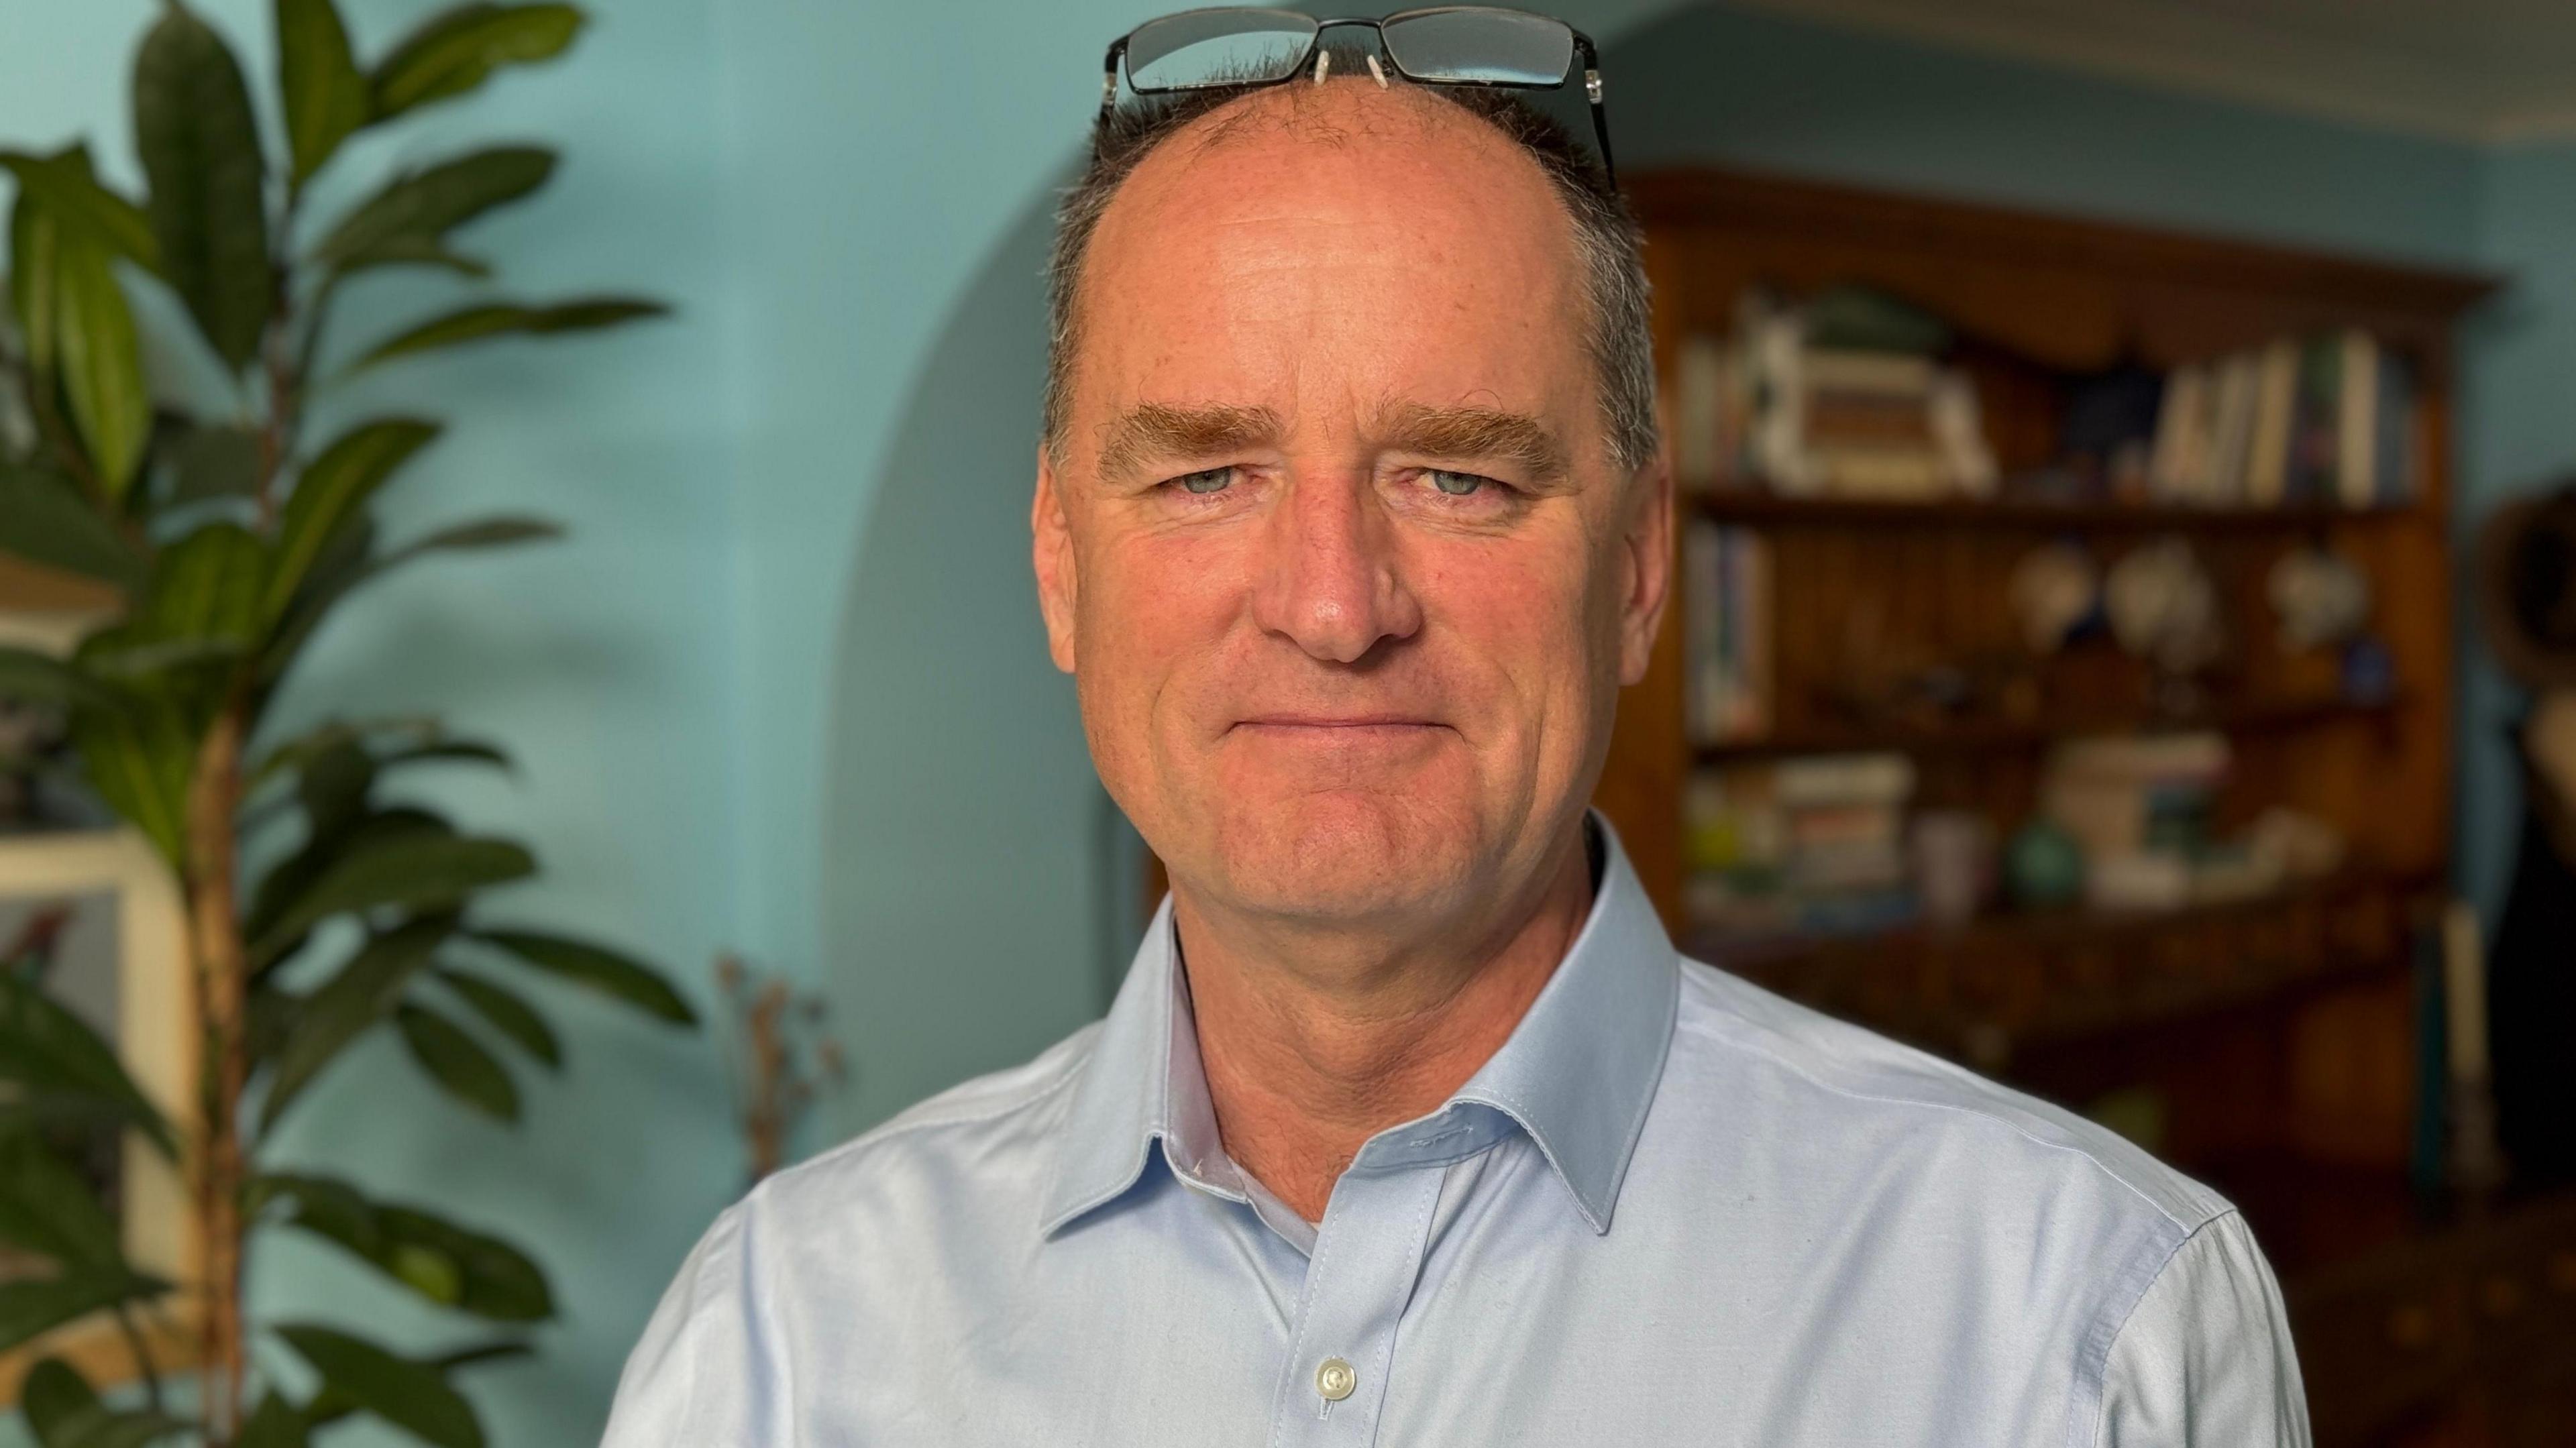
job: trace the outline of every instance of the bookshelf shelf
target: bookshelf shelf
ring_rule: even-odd
[[[1690,494],[1687,506],[1714,522],[1776,528],[1903,530],[1989,529],[2038,532],[2173,532],[2305,533],[2341,526],[2413,519],[2421,514],[2416,506],[2353,508],[2323,505],[2223,508],[2111,502],[2073,503],[2010,499],[1957,499],[1901,501],[1789,497],[1751,487]]]
[[[1931,728],[1808,728],[1780,732],[1761,738],[1700,745],[1693,752],[1699,763],[1711,765],[1802,755],[1892,751],[1920,756],[2032,750],[2071,738],[2214,729],[2229,734],[2293,731],[2346,720],[2396,724],[2414,696],[2402,691],[2386,699],[2366,702],[2337,699],[2258,701],[2189,714],[2105,713],[2014,719],[1965,720]]]
[[[2276,1001],[2286,995],[2386,977],[2410,964],[2410,927],[2436,882],[2384,870],[2354,870],[2317,882],[2253,897],[2159,911],[2114,911],[2084,907],[1992,914],[1955,926],[1914,925],[1868,934],[1740,936],[1702,931],[1685,942],[1689,952],[1776,990],[1991,1069],[2003,1068],[2024,1052]]]

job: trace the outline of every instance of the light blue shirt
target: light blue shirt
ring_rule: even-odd
[[[1022,1067],[966,1083],[756,1190],[717,1221],[680,1271],[626,1367],[607,1448],[865,1448],[903,1444],[1324,1448],[1328,1445],[2208,1445],[2229,1448],[2308,1442],[2303,1395],[2272,1275],[2228,1204],[2099,1127],[1678,956],[1606,826],[1607,857],[1586,928],[1507,1042],[1439,1111],[1375,1135],[1339,1180],[1320,1225],[1309,1225],[1228,1161],[1209,1102],[1167,900],[1108,1015]]]

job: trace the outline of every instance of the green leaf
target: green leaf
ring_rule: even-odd
[[[454,228],[537,189],[552,175],[555,153],[540,147],[510,146],[482,150],[393,181],[347,216],[314,251],[314,260],[344,271],[415,258],[423,245],[436,243]]]
[[[19,1405],[42,1448],[57,1448],[72,1441],[72,1431],[86,1427],[79,1420],[99,1407],[97,1395],[85,1378],[63,1361],[48,1356],[29,1369],[19,1388]]]
[[[452,250],[439,238],[427,236],[395,236],[369,247],[343,261],[338,269],[343,275],[377,267],[413,265],[442,269],[472,279],[486,279],[493,273],[490,263]]]
[[[523,997],[484,977],[451,967],[440,967],[435,975],[499,1032],[550,1068],[559,1068],[562,1058],[558,1038],[543,1018]]]
[[[183,7],[169,6],[147,34],[134,62],[133,97],[136,145],[151,187],[147,209],[161,252],[163,273],[185,302],[215,353],[237,372],[255,353],[273,305],[275,286],[267,227],[263,154],[244,78],[233,54],[211,27]]]
[[[405,1359],[359,1339],[315,1323],[280,1325],[276,1330],[333,1388],[351,1398],[365,1410],[440,1448],[483,1448],[485,1437],[469,1403],[445,1382],[437,1368]]]
[[[86,238],[58,234],[54,252],[58,315],[54,344],[73,419],[104,492],[110,501],[121,501],[141,460],[151,424],[151,408],[140,358],[137,334],[128,302],[113,274],[109,251]]]
[[[386,118],[481,86],[493,71],[506,64],[540,62],[561,53],[571,42],[584,21],[580,11],[570,4],[504,5],[478,3],[462,5],[430,20],[397,45],[373,73],[376,110]]]
[[[531,1323],[546,1320],[555,1313],[551,1289],[542,1270],[527,1255],[500,1239],[466,1229],[432,1215],[409,1208],[387,1205],[378,1212],[388,1237],[417,1253],[434,1255],[453,1266],[461,1289],[452,1306],[493,1322]]]
[[[278,926],[329,868],[350,853],[374,849],[396,837],[419,835],[453,838],[456,832],[449,822],[434,813],[412,807],[395,807],[372,812],[342,834],[309,837],[301,848],[269,870],[253,891],[243,933],[256,945],[281,935]]]
[[[263,612],[270,567],[268,547],[257,535],[237,524],[222,521],[195,530],[164,550],[142,615],[147,631],[153,641],[199,640],[247,647],[256,641],[267,618]]]
[[[123,1265],[117,1224],[87,1180],[31,1131],[19,1130],[0,1135],[0,1240],[70,1268],[111,1268]]]
[[[188,1431],[191,1425],[159,1411],[147,1408],[118,1411],[109,1408],[93,1399],[59,1419],[50,1432],[39,1429],[39,1448],[141,1448]],[[36,1421],[32,1407],[29,1412],[30,1424]]]
[[[332,0],[276,0],[275,17],[280,49],[280,84],[292,162],[291,180],[298,188],[331,157],[344,139],[372,118],[370,85],[355,63],[346,31]]]
[[[535,1322],[553,1315],[552,1293],[541,1270],[519,1250],[500,1240],[407,1206],[373,1202],[338,1180],[306,1175],[271,1175],[254,1184],[259,1201],[285,1199],[296,1203],[289,1225],[317,1234],[383,1271],[433,1302],[495,1321]]]
[[[599,945],[555,935],[521,930],[483,930],[468,933],[542,971],[617,999],[674,1024],[694,1025],[696,1014],[660,974],[634,960]]]
[[[104,581],[131,592],[147,572],[144,559],[102,512],[89,504],[70,481],[38,470],[0,464],[0,551],[37,564]]]
[[[377,771],[373,757],[357,739],[349,738],[317,753],[303,765],[298,778],[298,797],[307,819],[309,839],[336,840],[352,830],[366,813]]]
[[[51,1278],[0,1280],[0,1351],[6,1351],[54,1328],[117,1304],[167,1291],[167,1284],[146,1276],[112,1269],[84,1271]]]
[[[10,220],[11,261],[10,298],[30,367],[40,385],[48,385],[57,364],[60,302],[60,223],[23,185],[12,205]]]
[[[275,1390],[271,1390],[264,1394],[235,1439],[234,1448],[308,1448],[309,1436],[303,1415]]]
[[[259,480],[260,438],[248,429],[223,425],[200,425],[186,428],[170,451],[173,470],[172,502],[183,503],[219,498],[247,498],[255,495]]]
[[[153,1409],[116,1411],[102,1404],[88,1382],[65,1362],[49,1357],[32,1366],[20,1386],[20,1404],[41,1448],[141,1448],[185,1430],[188,1425]]]
[[[282,617],[296,590],[323,551],[364,508],[377,489],[399,467],[438,434],[438,425],[417,419],[392,419],[363,424],[340,437],[304,470],[286,504],[277,535],[277,554],[264,605],[264,616],[272,622]]]
[[[560,525],[542,519],[503,516],[484,519],[439,530],[366,562],[346,581],[344,591],[352,589],[434,552],[492,548],[560,538],[565,533]]]
[[[161,266],[160,247],[142,210],[98,182],[85,145],[75,145],[52,157],[41,157],[13,150],[0,150],[0,168],[10,171],[18,181],[22,205],[31,202],[72,232],[153,271]]]
[[[274,688],[301,655],[312,634],[357,584],[365,578],[374,554],[375,527],[370,517],[362,510],[325,545],[298,585],[263,657],[260,682],[264,688]]]
[[[523,516],[496,516],[447,527],[415,540],[385,555],[374,571],[380,571],[432,551],[476,549],[559,539],[566,533],[562,525],[546,519]]]
[[[252,959],[258,965],[276,957],[272,952],[331,916],[388,907],[417,910],[455,907],[475,890],[523,878],[535,872],[535,860],[523,846],[497,838],[467,837],[427,831],[407,831],[357,841],[327,864],[308,889],[252,945]]]
[[[350,366],[351,372],[400,356],[508,334],[545,335],[606,328],[634,320],[665,315],[668,309],[657,303],[626,298],[601,298],[541,307],[497,303],[470,306],[425,322],[377,346]]]
[[[0,1098],[23,1093],[36,1098],[61,1097],[101,1106],[144,1130],[167,1154],[171,1149],[171,1135],[156,1111],[128,1076],[109,1045],[91,1027],[19,973],[0,970],[0,1082],[14,1083],[21,1091],[0,1094]]]
[[[97,686],[73,667],[49,655],[26,649],[0,645],[0,701],[35,702],[61,704],[98,697]]]
[[[247,787],[253,790],[287,771],[300,770],[321,753],[345,742],[364,742],[382,734],[400,734],[434,740],[441,735],[441,726],[434,716],[396,716],[352,721],[335,718],[266,750],[251,769]]]
[[[449,1095],[497,1119],[516,1122],[521,1112],[516,1084],[500,1061],[451,1020],[426,1007],[407,1002],[397,1009],[397,1022],[406,1045],[416,1060]]]
[[[305,1000],[280,1052],[260,1118],[264,1133],[308,1084],[354,1040],[386,1017],[400,999],[411,978],[429,959],[431,952],[452,932],[452,922],[442,916],[413,922],[368,941],[334,977]]]
[[[515,768],[507,754],[498,747],[485,742],[465,739],[435,741],[390,751],[375,760],[379,768],[391,768],[409,763],[460,762],[482,763],[509,773]]]
[[[142,830],[174,870],[185,866],[185,798],[196,747],[184,717],[175,709],[161,704],[139,703],[120,707],[86,707],[74,712],[69,735],[81,758],[88,783],[117,814]]]

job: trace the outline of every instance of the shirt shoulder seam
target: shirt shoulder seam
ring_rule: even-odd
[[[2139,1308],[2180,1257],[2214,1225],[2240,1213],[2230,1205],[2184,1233],[2156,1263],[2154,1270],[2144,1275],[2136,1291],[2119,1310],[2116,1319],[2107,1311],[2100,1316],[2088,1337],[2083,1360],[2078,1362],[2079,1415],[2071,1430],[2090,1416],[2090,1432],[2078,1439],[2070,1430],[2070,1448],[2099,1448],[2108,1398],[2108,1366],[2111,1356]],[[2082,1393],[2089,1386],[2091,1399],[2090,1414],[2081,1414]],[[2098,1353],[2092,1349],[2096,1339],[2100,1344]]]

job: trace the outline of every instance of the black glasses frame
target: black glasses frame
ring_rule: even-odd
[[[1221,88],[1247,90],[1289,83],[1304,73],[1328,29],[1358,27],[1378,32],[1379,50],[1398,73],[1417,83],[1488,89],[1559,90],[1572,78],[1572,72],[1551,85],[1417,75],[1404,67],[1384,42],[1383,25],[1426,15],[1504,8],[1484,6],[1453,5],[1416,8],[1377,18],[1345,17],[1318,19],[1304,47],[1282,75],[1272,79],[1225,83]],[[1615,188],[1616,174],[1603,99],[1603,88],[1596,46],[1581,30],[1553,17],[1540,17],[1565,26],[1580,62],[1585,95],[1605,174]],[[1120,63],[1138,27],[1112,41],[1105,54],[1101,111],[1104,118],[1114,109]],[[1195,87],[1134,88],[1132,76],[1129,83],[1138,95],[1182,93]],[[1213,10],[1259,9],[1263,7],[1205,7]],[[1168,15],[1144,23],[1148,26],[1173,17]]]

